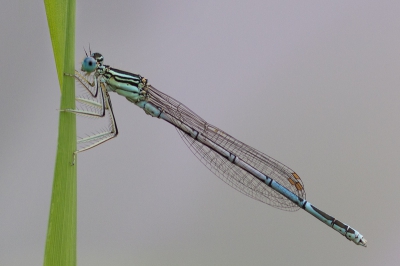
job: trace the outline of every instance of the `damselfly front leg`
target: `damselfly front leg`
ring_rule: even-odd
[[[97,99],[100,91],[100,98],[101,96],[100,102],[91,100],[86,98],[77,97],[75,100],[87,106],[92,107],[96,110],[101,110],[98,112],[93,112],[86,110],[70,109],[66,109],[62,111],[71,112],[77,114],[98,117],[105,117],[105,110],[108,108],[105,104],[105,100],[104,93],[99,82],[97,78],[94,78],[92,82],[91,82],[84,76],[77,71],[75,71],[75,75],[65,74],[67,76],[74,77],[86,90],[89,94],[89,97],[92,98]]]

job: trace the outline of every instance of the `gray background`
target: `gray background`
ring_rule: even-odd
[[[399,265],[400,254],[399,175],[400,51],[400,1],[145,1],[77,1],[76,66],[84,55],[82,46],[103,53],[107,64],[145,76],[157,88],[181,101],[209,122],[294,169],[303,179],[310,202],[361,232],[369,242],[367,248],[357,246],[303,211],[292,213],[278,210],[244,196],[220,181],[193,156],[170,125],[145,115],[142,110],[115,94],[111,95],[120,131],[118,138],[79,156],[78,181],[78,265],[290,265]],[[42,1],[12,1],[3,4],[0,13],[1,50],[0,147],[0,265],[42,265],[55,159],[60,94],[44,8]]]

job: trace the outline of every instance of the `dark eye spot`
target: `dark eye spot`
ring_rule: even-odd
[[[89,62],[89,66],[92,66],[93,63],[91,62]]]

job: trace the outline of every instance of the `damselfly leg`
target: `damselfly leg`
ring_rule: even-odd
[[[79,115],[98,118],[107,117],[109,121],[106,129],[101,132],[87,136],[83,138],[79,138],[77,142],[79,148],[74,153],[73,165],[74,164],[77,153],[88,150],[105,142],[117,136],[118,131],[112,107],[112,103],[105,84],[101,82],[97,77],[94,77],[93,81],[88,80],[88,78],[76,71],[75,75],[65,74],[67,76],[74,77],[79,84],[89,93],[84,97],[77,97],[75,100],[87,109],[66,109],[61,111],[73,113]]]

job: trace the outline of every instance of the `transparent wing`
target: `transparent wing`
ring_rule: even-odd
[[[159,108],[175,120],[179,122],[187,125],[199,132],[212,141],[225,149],[267,176],[273,179],[300,197],[305,199],[306,195],[303,184],[299,176],[292,170],[288,167],[274,159],[251,147],[243,143],[216,127],[208,123],[185,106],[178,101],[149,85],[147,89],[148,93],[148,101]],[[279,193],[275,191],[252,175],[230,162],[214,151],[201,143],[197,141],[178,129],[179,134],[186,144],[197,158],[218,177],[237,190],[250,197],[265,203],[276,208],[289,211],[295,211],[300,208],[295,204]]]

